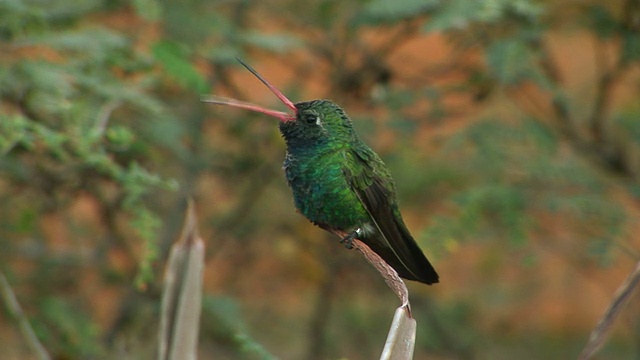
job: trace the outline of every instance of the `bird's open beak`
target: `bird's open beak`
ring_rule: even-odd
[[[253,111],[258,112],[277,118],[282,122],[295,121],[297,110],[293,102],[286,97],[281,91],[271,84],[250,66],[239,59],[237,59],[241,64],[255,76],[273,92],[287,107],[293,111],[293,114],[274,110],[266,109],[260,106],[250,103],[229,98],[212,95],[204,96],[200,99],[204,102],[223,105],[228,105]]]

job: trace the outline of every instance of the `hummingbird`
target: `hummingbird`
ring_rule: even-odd
[[[342,108],[330,100],[316,100],[294,103],[249,65],[238,59],[241,64],[273,92],[291,112],[272,110],[250,103],[229,98],[213,96],[203,98],[204,102],[231,106],[265,114],[279,120],[279,130],[284,139],[287,149],[283,166],[288,184],[292,191],[295,207],[310,221],[317,226],[340,237],[347,248],[352,248],[352,240],[358,239],[366,244],[403,278],[429,284],[438,283],[439,276],[410,233],[403,220],[398,206],[394,181],[387,167],[378,155],[358,137],[348,116]]]

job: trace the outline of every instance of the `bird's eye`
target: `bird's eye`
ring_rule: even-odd
[[[317,115],[313,113],[308,113],[303,115],[303,121],[307,123],[308,124],[316,124],[318,121],[318,115]]]

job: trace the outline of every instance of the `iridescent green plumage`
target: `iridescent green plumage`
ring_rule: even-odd
[[[406,228],[398,208],[393,180],[387,168],[378,155],[359,139],[352,126],[351,120],[339,106],[329,100],[316,100],[294,104],[277,89],[246,64],[239,61],[264,83],[294,114],[261,108],[256,105],[232,99],[211,97],[204,100],[213,103],[229,105],[263,113],[280,119],[279,128],[287,144],[287,153],[284,165],[287,180],[292,190],[296,208],[312,222],[325,230],[338,234],[349,234],[346,240],[357,237],[379,255],[404,278],[430,284],[438,282],[438,275]]]
[[[288,182],[293,192],[295,204],[299,211],[315,224],[328,231],[352,232],[360,228],[363,233],[358,238],[367,244],[398,272],[401,277],[430,284],[438,281],[438,276],[406,228],[397,205],[394,183],[389,171],[377,154],[361,141],[353,129],[351,121],[340,107],[327,99],[294,104],[297,110],[295,121],[281,122],[279,128],[287,144],[287,153],[284,166]]]

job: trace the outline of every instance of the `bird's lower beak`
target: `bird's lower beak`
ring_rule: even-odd
[[[216,96],[207,96],[202,98],[202,101],[205,102],[224,105],[228,105],[253,111],[258,112],[277,118],[282,122],[295,121],[297,112],[297,109],[291,100],[290,100],[278,89],[270,83],[255,70],[250,66],[237,58],[240,63],[255,76],[273,92],[287,107],[293,111],[293,114],[283,112],[274,110],[266,109],[257,105],[233,99]]]
[[[267,109],[257,105],[250,103],[229,98],[211,95],[209,96],[205,96],[200,99],[204,102],[223,105],[227,105],[235,107],[249,110],[262,113],[276,118],[283,122],[294,121],[295,119],[295,115],[288,113],[275,110]]]

